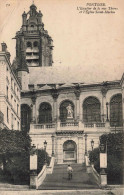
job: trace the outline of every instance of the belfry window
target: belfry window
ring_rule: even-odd
[[[38,42],[36,40],[33,44],[34,47],[38,47]]]
[[[27,48],[32,48],[32,43],[31,42],[27,42]]]
[[[88,123],[96,122],[94,123],[99,122],[101,121],[100,107],[100,103],[98,99],[94,97],[89,97],[84,101],[83,106],[83,121],[87,123]]]
[[[116,127],[122,126],[123,122],[122,121],[122,96],[121,94],[117,94],[113,96],[110,102],[110,124],[113,128],[113,126],[118,126]]]

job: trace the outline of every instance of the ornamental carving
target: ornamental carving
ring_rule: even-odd
[[[36,96],[35,95],[31,97],[31,98],[33,105],[35,104],[36,100]]]
[[[56,101],[59,95],[58,90],[55,88],[53,88],[52,91],[51,96],[52,94],[53,99]]]
[[[108,89],[107,87],[102,87],[101,92],[104,98],[105,96],[106,98],[106,96]]]
[[[81,93],[79,85],[79,83],[75,88],[74,92],[77,99],[78,100],[79,100],[80,94]]]

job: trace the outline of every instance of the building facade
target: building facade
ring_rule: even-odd
[[[17,78],[12,69],[10,61],[10,54],[7,50],[7,46],[4,42],[0,45],[2,46],[2,50],[0,53],[0,127],[1,129],[6,128],[12,130],[10,129],[16,130],[20,130],[20,98],[21,86]]]
[[[66,83],[58,82],[58,80],[54,81],[50,79],[51,75],[49,75],[48,83],[44,83],[42,79],[39,80],[37,76],[45,74],[44,71],[44,65],[47,68],[52,65],[52,51],[53,47],[51,38],[46,30],[44,30],[44,25],[42,22],[42,15],[40,11],[38,13],[35,5],[31,5],[30,10],[26,15],[25,11],[22,16],[23,22],[21,30],[16,33],[16,56],[18,76],[22,84],[21,99],[21,127],[23,131],[28,131],[32,139],[33,144],[35,144],[37,148],[43,148],[45,139],[47,142],[47,147],[46,149],[49,155],[54,155],[57,163],[64,163],[73,162],[80,163],[84,162],[84,155],[94,147],[98,147],[99,143],[99,136],[105,133],[123,131],[124,111],[123,105],[124,103],[124,77],[120,80],[117,81],[88,84],[82,83]],[[36,81],[34,85],[34,77]],[[94,146],[90,144],[94,142]]]

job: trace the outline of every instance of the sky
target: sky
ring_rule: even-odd
[[[44,26],[46,31],[47,29],[49,34],[52,38],[54,47],[53,56],[54,65],[53,63],[53,70],[59,72],[61,77],[64,75],[64,79],[70,81],[90,83],[93,82],[100,82],[105,81],[120,80],[123,72],[124,72],[124,24],[123,20],[124,16],[124,4],[123,0],[112,0],[110,1],[106,0],[102,1],[96,0],[91,1],[97,3],[105,2],[107,7],[114,7],[118,8],[115,14],[84,14],[78,12],[77,7],[86,7],[86,3],[89,2],[85,0],[34,0],[34,3],[37,7],[37,11],[41,10],[43,17],[42,19],[45,26]],[[15,56],[15,49],[16,43],[14,38],[16,33],[20,28],[22,24],[22,15],[23,11],[28,12],[29,8],[33,1],[31,0],[0,0],[0,42],[7,42],[8,50],[11,54],[11,62]]]

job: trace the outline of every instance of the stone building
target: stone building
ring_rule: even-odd
[[[4,43],[2,43],[2,50],[0,53],[0,129],[6,128],[12,130],[10,129],[16,130],[20,130],[20,100],[21,86],[17,78],[12,69],[12,67],[10,61],[10,54],[7,50],[7,45]]]
[[[84,155],[93,147],[97,147],[99,144],[99,136],[105,133],[122,131],[123,127],[123,121],[124,114],[122,110],[122,97],[124,85],[124,75],[121,80],[115,81],[88,84],[84,83],[66,83],[60,82],[55,78],[51,78],[51,70],[48,66],[52,66],[52,51],[53,47],[51,38],[46,30],[44,30],[44,25],[42,21],[42,15],[40,11],[38,13],[35,5],[31,5],[28,13],[24,12],[22,16],[23,20],[23,23],[20,31],[16,33],[16,56],[18,76],[22,84],[21,101],[21,120],[22,130],[28,131],[34,144],[39,148],[43,148],[45,139],[47,142],[47,147],[46,149],[49,155],[55,155],[56,161],[58,163],[76,162],[80,163],[84,162]],[[42,77],[45,73],[49,79],[47,83],[45,83]],[[47,74],[44,69],[45,65],[48,69]],[[91,142],[95,145],[94,146],[90,144]],[[34,80],[36,81],[34,85]]]

